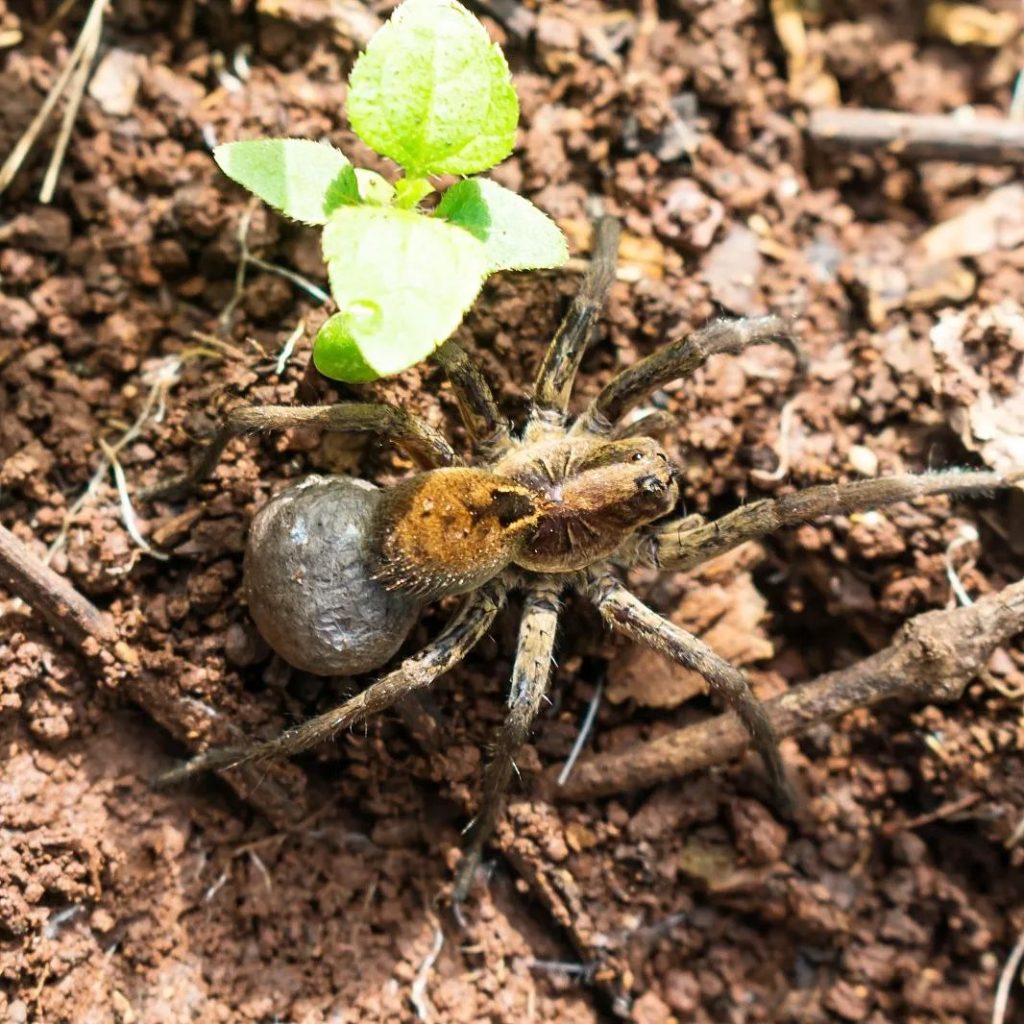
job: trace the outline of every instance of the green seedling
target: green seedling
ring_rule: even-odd
[[[327,320],[314,339],[313,360],[320,372],[339,381],[362,382],[402,371],[431,354],[457,327],[489,274],[499,271],[558,267],[568,258],[565,239],[558,227],[531,202],[487,178],[469,177],[497,165],[511,153],[520,110],[505,58],[478,21],[455,0],[406,0],[373,38],[356,63],[349,78],[348,115],[353,129],[368,146],[398,164],[403,173],[393,183],[371,171],[354,167],[343,153],[326,143],[303,139],[261,139],[224,144],[213,152],[218,165],[231,178],[292,219],[323,227],[323,251],[337,312]],[[432,213],[420,208],[420,202],[437,189],[430,179],[443,175],[464,177],[446,190]]]

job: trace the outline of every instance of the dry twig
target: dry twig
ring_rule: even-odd
[[[104,13],[109,0],[93,0],[80,34],[70,54],[67,62],[48,93],[41,107],[0,168],[0,194],[8,187],[38,139],[55,106],[67,88],[72,77],[84,62],[90,65],[98,44]],[[83,80],[82,91],[86,87]]]
[[[920,702],[955,702],[997,646],[1024,630],[1024,580],[1006,587],[1001,593],[983,596],[970,606],[921,614],[903,627],[895,643],[854,666],[822,676],[765,703],[767,711],[778,737],[795,735],[823,721],[829,721],[856,709],[898,697]],[[562,787],[555,785],[556,770],[545,778],[545,792],[553,799],[581,800],[656,784],[734,759],[747,749],[750,739],[734,713],[728,713],[625,750],[598,755],[580,760],[571,779]]]
[[[0,525],[0,584],[43,616],[52,627],[97,667],[109,684],[121,688],[159,724],[194,751],[197,737],[185,724],[194,719],[194,700],[168,686],[167,671],[158,674],[145,671],[139,652],[120,638],[111,620],[5,528]],[[266,766],[262,768],[224,773],[223,777],[245,799],[280,827],[287,827],[305,812],[304,799],[289,782],[289,769],[285,766]],[[218,739],[239,744],[246,742],[239,729],[220,716]]]
[[[88,17],[80,37],[82,48],[81,55],[69,82],[66,105],[62,116],[60,130],[39,193],[40,203],[48,204],[52,201],[65,155],[73,132],[74,124],[92,72],[94,61],[100,45],[103,27],[103,13],[106,3],[99,3],[97,17]]]
[[[82,648],[92,639],[94,646],[86,653],[96,653],[100,647],[116,645],[117,634],[110,620],[76,590],[69,582],[45,565],[20,541],[7,529],[0,525],[0,584],[21,598],[43,616],[52,627],[76,647]]]
[[[809,136],[824,149],[868,151],[883,149],[907,159],[940,159],[993,164],[1024,164],[1024,122],[1007,118],[967,118],[956,115],[927,115],[868,109],[836,108],[815,110],[810,113],[808,128]]]

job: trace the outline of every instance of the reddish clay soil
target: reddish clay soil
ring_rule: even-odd
[[[214,481],[185,503],[135,503],[139,529],[165,561],[142,551],[126,529],[109,468],[62,530],[111,443],[142,422],[118,456],[132,490],[182,468],[192,443],[228,404],[388,395],[464,441],[449,391],[432,366],[362,390],[302,384],[312,331],[326,313],[300,287],[255,266],[234,296],[241,224],[251,253],[322,283],[316,235],[254,206],[215,169],[209,144],[258,134],[327,137],[356,159],[391,173],[355,140],[343,117],[346,70],[388,5],[133,0],[114,4],[52,206],[35,201],[57,128],[48,131],[3,198],[0,261],[0,521],[56,568],[113,617],[144,671],[148,714],[7,595],[0,595],[0,1019],[15,1022],[606,1021],[989,1022],[1001,970],[1024,927],[1024,649],[1003,645],[957,704],[863,710],[783,745],[803,802],[798,824],[774,815],[753,758],[674,783],[575,804],[537,797],[540,775],[565,760],[598,682],[607,684],[589,750],[615,750],[714,712],[694,682],[655,657],[609,637],[590,608],[569,605],[551,699],[518,766],[522,777],[461,930],[443,908],[464,825],[474,808],[484,746],[501,717],[518,619],[514,603],[485,642],[428,696],[443,742],[431,752],[392,714],[297,761],[228,785],[215,777],[162,793],[149,780],[179,757],[237,732],[262,737],[329,706],[357,686],[284,671],[255,634],[238,593],[246,524],[271,494],[312,471],[351,472],[386,484],[410,467],[384,445],[302,432],[233,445]],[[677,0],[620,7],[576,0],[543,8],[526,37],[489,19],[512,64],[524,114],[519,147],[495,175],[558,218],[584,257],[589,196],[624,221],[623,272],[580,379],[579,401],[666,338],[718,313],[791,315],[811,363],[800,380],[787,354],[767,349],[722,359],[655,398],[675,415],[688,510],[713,514],[799,486],[946,465],[1008,467],[1024,437],[1024,227],[1013,169],[816,153],[801,133],[813,92],[796,97],[767,5],[748,0]],[[694,575],[634,573],[634,591],[748,670],[763,697],[881,649],[908,616],[954,603],[947,561],[970,596],[994,592],[1024,574],[1024,505],[1018,492],[955,504],[940,498],[797,528]],[[807,40],[847,104],[919,112],[1007,110],[1021,55],[1019,42],[993,50],[934,39],[902,0],[824,0]],[[458,337],[491,378],[510,417],[520,416],[533,374],[579,276],[572,269],[492,279]],[[57,4],[29,0],[0,18],[24,38],[1,52],[0,154],[24,131],[78,35],[84,5],[37,35]],[[408,645],[423,644],[451,610],[427,612]],[[282,374],[276,353],[300,322],[308,329]],[[1024,1013],[1019,989],[1004,1019]]]

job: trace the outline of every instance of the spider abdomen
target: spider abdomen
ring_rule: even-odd
[[[378,668],[395,654],[414,624],[422,603],[408,593],[389,591],[373,578],[369,563],[370,523],[384,493],[368,482],[352,478],[314,476],[272,498],[257,514],[249,531],[244,564],[244,586],[251,615],[269,646],[292,666],[320,675],[356,675]]]

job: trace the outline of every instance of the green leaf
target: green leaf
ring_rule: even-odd
[[[418,178],[401,178],[395,184],[395,190],[396,194],[395,205],[401,208],[410,209],[414,207],[425,197],[435,191],[434,187],[426,179]]]
[[[456,183],[446,191],[436,210],[436,216],[465,229],[485,244],[489,273],[504,269],[520,270],[563,266],[569,256],[565,237],[557,225],[530,201],[488,179],[476,178]]]
[[[327,332],[321,331],[314,345],[314,362],[321,371],[340,380],[365,380],[367,370],[378,376],[394,374],[425,358],[454,331],[473,302],[488,271],[484,245],[460,227],[409,210],[355,205],[337,211],[328,222],[323,232],[323,249],[333,294],[340,311]],[[353,353],[357,353],[363,365],[355,365]]]
[[[378,173],[363,168],[356,168],[355,173],[360,197],[364,203],[384,206],[391,205],[395,198],[396,191],[394,186]]]
[[[352,70],[349,81],[348,114],[353,129],[373,150],[398,162],[413,178],[447,173],[469,174],[488,169],[507,157],[513,148],[518,117],[518,102],[504,57],[480,23],[457,0],[406,0],[372,39]]]
[[[360,201],[356,175],[345,155],[328,144],[304,139],[258,139],[220,145],[214,149],[214,158],[224,173],[288,217],[310,224],[324,224],[335,208]]]
[[[331,379],[355,383],[366,383],[377,379],[381,376],[365,362],[355,340],[348,329],[348,315],[336,312],[320,327],[313,344],[313,362],[320,372]]]

